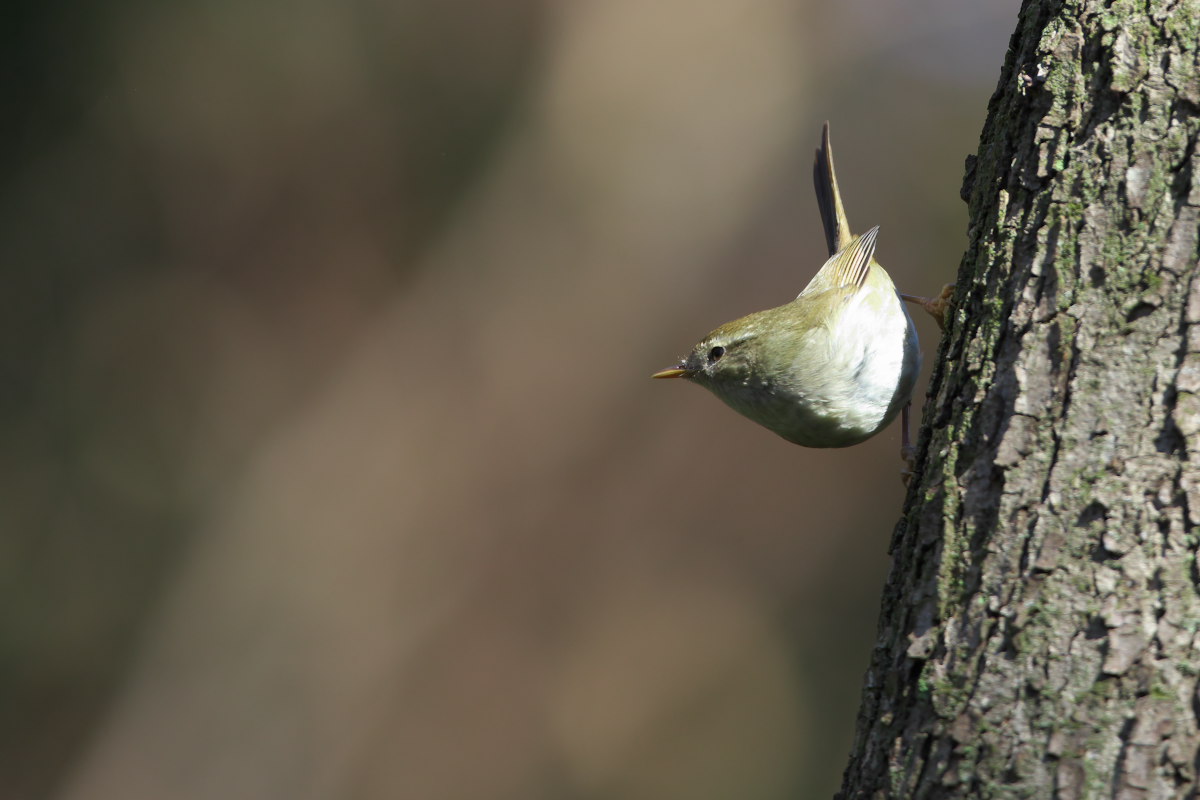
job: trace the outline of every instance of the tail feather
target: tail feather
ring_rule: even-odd
[[[854,239],[844,210],[836,178],[830,142],[830,133],[829,122],[824,122],[821,145],[815,152],[813,172],[814,186],[829,252],[832,257],[844,248]]]

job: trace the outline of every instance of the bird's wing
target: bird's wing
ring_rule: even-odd
[[[829,122],[824,122],[821,144],[815,152],[813,171],[814,186],[830,256],[834,255],[845,248],[853,238],[842,203],[835,173],[830,141],[830,133]]]
[[[834,289],[848,289],[851,293],[863,287],[869,273],[879,227],[876,226],[860,236],[852,238],[849,244],[834,255],[825,263],[800,295],[801,297],[818,292]]]

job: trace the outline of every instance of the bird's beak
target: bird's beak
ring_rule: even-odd
[[[655,379],[680,378],[690,375],[692,371],[680,366],[670,368],[654,373],[651,377]]]

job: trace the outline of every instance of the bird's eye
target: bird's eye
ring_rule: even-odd
[[[725,352],[725,348],[721,346],[715,346],[708,352],[708,361],[711,363],[715,362],[721,358]]]

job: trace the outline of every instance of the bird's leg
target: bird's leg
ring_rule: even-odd
[[[938,325],[940,330],[945,331],[945,316],[952,304],[952,297],[955,284],[946,284],[937,298],[929,298],[899,293],[900,299],[922,306],[934,319]]]
[[[945,332],[945,315],[953,305],[952,298],[955,284],[945,284],[936,299],[898,293],[902,300],[920,305],[932,316],[941,331]],[[906,463],[901,473],[903,483],[907,486],[915,471],[916,450],[911,441],[910,430],[910,413],[911,403],[907,403],[902,410],[902,435],[901,458]]]
[[[907,403],[902,410],[902,436],[901,457],[905,464],[901,472],[902,483],[907,487],[915,472],[916,451],[911,442],[910,431],[910,413],[911,403]]]

